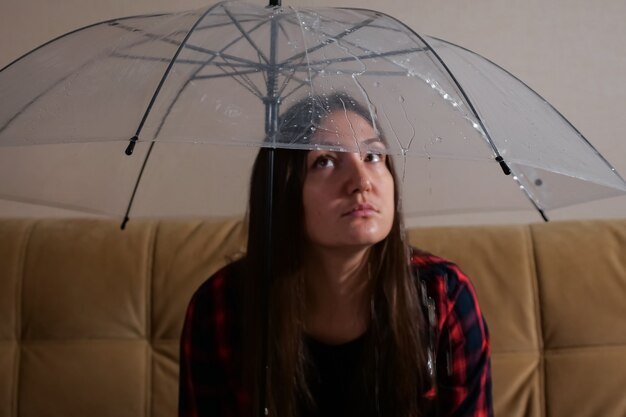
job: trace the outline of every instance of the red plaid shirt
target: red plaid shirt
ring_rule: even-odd
[[[431,340],[435,353],[436,386],[423,395],[435,401],[439,416],[461,416],[488,417],[492,415],[489,335],[472,286],[469,280],[456,265],[438,257],[415,253],[411,260],[413,268],[417,269],[421,285],[426,288],[425,306],[430,305],[431,317],[426,317],[426,323],[432,323]],[[179,417],[239,417],[242,402],[248,397],[241,387],[239,354],[241,343],[239,324],[239,298],[233,268],[229,265],[217,272],[196,291],[188,307],[181,340]]]

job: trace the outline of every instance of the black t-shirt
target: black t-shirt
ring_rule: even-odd
[[[330,345],[322,343],[310,337],[305,337],[305,342],[311,365],[308,375],[309,388],[316,404],[313,410],[303,405],[302,415],[309,417],[315,416],[326,417],[342,416],[351,415],[350,410],[357,408],[354,401],[363,401],[363,381],[360,365],[365,343],[365,335],[341,345]]]

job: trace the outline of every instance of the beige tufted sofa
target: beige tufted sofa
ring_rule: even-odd
[[[114,221],[68,219],[62,220],[25,220],[0,219],[0,417],[99,416],[176,416],[178,339],[187,302],[196,287],[243,246],[243,230],[238,222],[182,221],[131,221],[123,233]],[[495,413],[501,417],[536,416],[626,417],[626,219],[613,221],[573,222],[509,226],[432,228],[409,231],[412,243],[456,261],[473,279],[492,334]]]

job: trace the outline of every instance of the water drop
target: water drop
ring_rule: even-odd
[[[403,96],[399,96],[398,99],[398,100],[400,103],[404,103],[405,102],[405,98]]]
[[[381,85],[381,83],[377,81],[374,81],[373,84],[374,87],[380,87]]]

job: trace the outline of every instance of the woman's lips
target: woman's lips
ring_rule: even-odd
[[[377,211],[374,207],[369,204],[359,204],[343,214],[343,216],[358,217],[369,217],[377,213]]]

